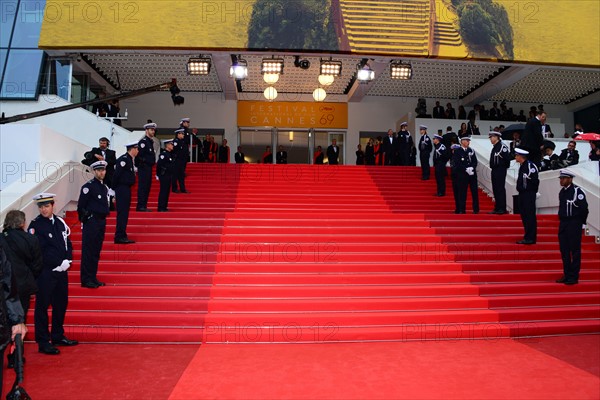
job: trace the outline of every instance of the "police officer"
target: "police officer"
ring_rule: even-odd
[[[430,177],[430,157],[433,147],[432,142],[427,133],[427,126],[421,125],[419,126],[421,137],[419,141],[419,157],[421,165],[422,175],[422,180],[428,180]]]
[[[490,158],[491,178],[495,205],[494,210],[489,213],[492,214],[506,214],[506,194],[505,183],[507,174],[507,170],[510,166],[511,157],[509,148],[501,139],[501,132],[490,131],[488,135],[493,147],[491,151]]]
[[[445,196],[446,188],[446,184],[445,180],[446,174],[446,165],[449,159],[448,152],[446,147],[443,143],[443,136],[435,134],[433,139],[434,147],[433,159],[435,178],[436,179],[437,191],[436,196],[441,197]]]
[[[478,191],[476,169],[478,163],[475,151],[469,147],[471,139],[468,135],[461,139],[461,147],[455,150],[453,157],[454,168],[456,173],[458,198],[457,202],[458,206],[457,214],[466,214],[466,208],[467,191],[471,190],[473,213],[479,214],[479,206]]]
[[[35,331],[35,338],[40,353],[55,355],[61,352],[54,346],[73,346],[79,343],[75,340],[70,340],[64,334],[63,325],[68,302],[68,280],[67,271],[70,267],[72,256],[72,244],[69,238],[70,230],[64,220],[54,214],[54,201],[55,195],[51,193],[40,193],[32,198],[37,203],[40,215],[31,221],[28,231],[37,237],[42,252],[43,269],[37,280],[38,290],[36,294],[34,317]],[[48,328],[48,307],[52,305],[52,327],[51,334]]]
[[[410,156],[411,150],[414,146],[412,137],[410,133],[407,129],[408,123],[403,121],[400,126],[400,130],[397,135],[398,137],[398,145],[399,165],[404,166],[410,165]]]
[[[521,218],[524,228],[524,238],[516,243],[519,244],[530,245],[536,243],[537,235],[536,202],[536,198],[539,185],[539,171],[537,165],[528,159],[529,151],[521,148],[515,148],[515,159],[520,165],[517,182],[517,190],[519,194],[519,198],[518,202],[520,211]]]
[[[173,146],[173,139],[170,139],[163,141],[164,148],[161,153],[157,162],[157,173],[160,183],[160,187],[158,199],[158,212],[168,212],[168,205],[169,195],[171,190],[171,186],[175,165],[172,155]]]
[[[113,181],[113,190],[115,191],[117,218],[114,239],[114,244],[129,244],[136,242],[129,239],[126,232],[131,204],[131,188],[135,183],[135,177],[136,169],[133,162],[138,154],[138,142],[133,142],[125,145],[127,152],[117,159]]]
[[[180,128],[175,131],[175,138],[173,141],[173,147],[172,156],[174,160],[174,174],[172,180],[172,191],[175,193],[188,193],[185,186],[185,172],[188,156],[189,158],[188,149],[184,137],[185,133],[183,128]]]
[[[202,153],[201,149],[199,149],[200,141],[192,129],[190,129],[190,118],[186,117],[181,119],[179,129],[183,129],[184,135],[184,139],[186,151],[186,156],[185,158],[187,167],[187,162],[204,162],[204,157]],[[196,146],[195,148],[192,146]]]
[[[460,145],[454,143],[451,147],[450,167],[453,193],[455,208],[454,213],[458,213],[459,207],[459,201],[458,203],[459,198],[457,184],[457,174],[456,169],[454,164],[454,160],[453,156],[456,150],[460,148]]]
[[[106,172],[106,167],[107,163],[104,161],[97,161],[91,165],[94,173],[95,177],[82,186],[78,201],[77,210],[79,219],[82,224],[82,246],[81,271],[81,286],[94,289],[106,284],[97,280],[97,273],[99,260],[106,229],[106,219],[109,213],[109,188],[103,183]]]
[[[586,224],[589,211],[585,193],[582,189],[572,183],[575,174],[567,170],[563,169],[559,173],[560,185],[563,187],[559,193],[559,208],[558,215],[560,221],[558,235],[560,249],[563,265],[564,275],[555,282],[569,285],[573,285],[578,283],[580,270],[581,256],[582,226]]]
[[[156,123],[149,123],[143,126],[146,130],[145,137],[140,140],[138,144],[139,151],[138,155],[135,159],[136,165],[138,169],[138,195],[136,211],[145,212],[151,211],[147,208],[147,204],[152,182],[152,170],[156,160],[153,138],[157,127]]]

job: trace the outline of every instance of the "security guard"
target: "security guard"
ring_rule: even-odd
[[[432,151],[433,147],[432,142],[427,133],[427,126],[421,125],[419,126],[421,137],[419,141],[419,156],[421,165],[422,173],[422,180],[428,180],[430,177],[430,155]]]
[[[580,268],[581,256],[582,226],[586,224],[589,211],[585,193],[582,189],[572,183],[575,174],[567,170],[563,169],[559,173],[560,185],[563,187],[559,193],[559,209],[558,214],[560,222],[558,236],[564,274],[555,282],[570,285],[578,284]]]
[[[458,204],[457,214],[466,214],[466,209],[467,191],[471,190],[473,213],[479,214],[478,184],[476,170],[478,163],[475,151],[469,147],[471,139],[469,136],[461,137],[461,146],[453,153],[453,162],[457,180]]]
[[[109,188],[103,183],[106,172],[107,161],[97,161],[91,165],[94,173],[95,177],[82,186],[78,202],[77,209],[79,220],[82,224],[82,244],[81,273],[81,286],[84,287],[94,289],[106,284],[97,280],[97,273],[99,260],[106,229],[106,219],[109,213]]]
[[[175,165],[172,154],[172,151],[174,147],[173,143],[173,139],[163,141],[164,148],[161,153],[157,162],[157,173],[160,183],[160,189],[158,199],[158,212],[168,212],[168,205],[169,195],[171,190],[172,178],[174,173]]]
[[[172,178],[172,191],[175,193],[190,193],[186,190],[185,183],[185,172],[187,161],[189,157],[188,149],[184,137],[185,133],[183,128],[175,130],[175,137],[173,141],[173,147],[172,156],[174,160],[174,174]]]
[[[493,147],[491,151],[490,158],[491,177],[495,206],[494,210],[489,213],[492,214],[506,214],[506,194],[505,183],[507,174],[507,170],[510,166],[511,157],[509,148],[501,139],[501,132],[490,131],[488,135]]]
[[[127,227],[131,202],[131,188],[135,183],[136,169],[133,162],[138,154],[138,142],[133,142],[125,145],[127,152],[117,159],[113,181],[113,190],[115,191],[117,218],[114,239],[114,244],[129,244],[136,242],[129,239],[126,231]]]
[[[449,157],[446,147],[443,143],[443,136],[435,134],[433,139],[434,147],[433,161],[434,167],[435,179],[436,177],[437,191],[436,196],[441,197],[445,196],[446,188],[446,184],[445,180],[446,174],[446,165],[448,161]]]
[[[54,214],[54,201],[55,195],[51,193],[40,193],[32,198],[37,204],[40,214],[32,220],[28,228],[29,233],[36,236],[39,242],[42,254],[43,268],[41,273],[37,280],[38,290],[36,294],[34,317],[35,331],[35,338],[40,353],[55,355],[61,352],[54,346],[73,346],[79,343],[75,340],[71,340],[65,337],[63,327],[68,301],[68,280],[67,271],[70,267],[72,256],[72,244],[69,238],[70,229],[63,219]],[[48,309],[52,305],[52,327],[51,334],[48,328]]]
[[[536,202],[537,193],[539,186],[539,173],[537,165],[528,159],[529,151],[521,148],[515,148],[515,158],[518,163],[521,164],[518,173],[517,186],[517,190],[519,194],[519,206],[521,218],[524,228],[524,238],[516,243],[519,244],[531,245],[536,243],[537,235]]]
[[[152,182],[152,170],[156,160],[153,138],[155,134],[157,125],[156,123],[149,123],[143,126],[146,130],[145,137],[140,140],[138,144],[139,151],[138,155],[135,159],[136,165],[138,169],[138,195],[136,211],[145,212],[151,211],[147,208],[147,204]]]

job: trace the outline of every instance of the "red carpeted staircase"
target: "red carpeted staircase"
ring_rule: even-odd
[[[481,192],[481,214],[455,215],[450,183],[447,197],[435,197],[435,180],[421,181],[418,167],[309,166],[305,165],[234,165],[188,164],[187,185],[192,194],[171,194],[168,213],[131,213],[128,232],[136,245],[114,245],[115,214],[110,216],[98,276],[108,286],[92,290],[79,286],[80,232],[74,213],[68,215],[75,251],[66,324],[67,336],[87,342],[289,342],[433,340],[489,338],[600,332],[600,246],[585,237],[580,284],[569,286],[553,283],[563,271],[557,241],[557,216],[538,216],[538,245],[516,246],[523,233],[519,215],[488,215],[494,204]],[[158,185],[153,184],[149,207],[156,212]]]

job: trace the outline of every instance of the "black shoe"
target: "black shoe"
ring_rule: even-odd
[[[479,214],[479,211],[473,211],[473,214]]]
[[[167,212],[170,210],[167,208],[165,209],[158,209],[158,212]]]
[[[498,210],[500,211],[496,211],[497,216],[498,215],[502,215],[507,214],[509,213],[505,210]]]
[[[566,277],[562,276],[561,278],[556,280],[555,282],[558,283],[565,283],[567,281]]]
[[[38,349],[39,353],[41,353],[51,355],[56,355],[60,354],[60,350],[55,347],[49,343],[45,343],[47,344],[40,344]]]
[[[181,190],[181,193],[184,193],[189,194],[190,192],[186,190]]]
[[[143,207],[139,208],[136,208],[136,211],[139,212],[151,212],[151,210],[146,208],[147,207]]]
[[[118,238],[120,239],[115,239],[114,242],[116,244],[132,244],[136,242],[127,238]]]
[[[578,284],[578,281],[577,280],[571,281],[573,280],[567,280],[563,283],[566,285],[573,285]]]
[[[79,344],[80,343],[76,340],[71,340],[65,337],[62,338],[62,339],[55,341],[56,340],[52,340],[52,345],[57,346],[74,346]]]
[[[516,242],[516,243],[519,244],[527,245],[531,245],[536,243],[535,241],[527,240],[521,240]]]
[[[499,212],[495,210],[493,211],[487,213],[489,214],[498,214]]]
[[[103,282],[97,280],[96,279],[94,283],[98,286],[101,287],[101,286],[105,286],[106,284]]]
[[[93,282],[84,282],[86,283],[81,283],[81,287],[93,289],[95,289],[99,287],[100,286]]]
[[[172,190],[173,193],[180,193],[180,191],[178,190]]]

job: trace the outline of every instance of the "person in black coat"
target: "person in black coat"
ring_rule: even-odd
[[[329,166],[330,165],[338,165],[340,149],[337,145],[337,143],[336,139],[333,139],[331,145],[327,148],[326,152],[328,159]]]
[[[172,192],[177,193],[188,193],[185,184],[185,180],[187,159],[189,158],[188,147],[185,143],[185,131],[181,128],[175,131],[175,137],[173,141],[173,145],[174,147],[172,152],[174,160],[174,175],[172,179]]]
[[[36,236],[39,242],[42,255],[42,271],[37,280],[38,290],[36,294],[34,318],[35,328],[35,339],[38,344],[38,349],[41,354],[57,355],[61,352],[54,346],[73,346],[79,343],[75,340],[69,340],[64,333],[64,322],[68,301],[68,276],[67,271],[70,267],[72,259],[72,244],[69,238],[70,234],[70,229],[64,220],[54,214],[54,194],[48,193],[40,193],[32,199],[37,203],[40,214],[30,222],[28,232]],[[52,331],[48,330],[48,309],[52,305]]]
[[[116,163],[116,152],[108,148],[110,142],[108,138],[104,137],[99,139],[99,147],[95,147],[89,152],[85,153],[85,158],[88,162],[87,161],[86,165],[91,166],[94,162],[99,161],[107,161],[105,183],[111,188],[112,180]]]
[[[382,147],[383,161],[384,165],[397,165],[399,149],[399,142],[393,131],[389,129],[386,137],[382,139]]]
[[[287,164],[287,151],[284,150],[282,145],[279,145],[278,150],[276,154],[276,163],[279,164]]]
[[[365,163],[365,154],[360,143],[357,145],[356,158],[356,165],[364,165]]]
[[[242,150],[241,146],[237,146],[237,151],[234,156],[235,157],[235,161],[237,164],[241,163],[245,163],[245,155],[242,151]]]
[[[127,227],[131,202],[131,188],[135,183],[136,177],[134,161],[138,153],[138,142],[133,142],[125,145],[127,152],[118,158],[113,179],[113,189],[115,193],[116,207],[117,214],[114,241],[115,244],[129,244],[136,242],[129,239],[126,231]]]
[[[375,157],[373,139],[369,138],[368,142],[365,148],[365,154],[364,152],[365,160],[365,164],[368,165],[375,165]]]
[[[407,130],[408,124],[407,122],[402,122],[400,126],[400,130],[397,135],[398,141],[398,153],[399,157],[398,161],[398,165],[405,166],[412,165],[410,159],[411,161],[411,153],[414,148],[414,143],[410,132]]]
[[[546,120],[546,113],[544,112],[528,120],[524,129],[521,139],[521,147],[528,151],[529,160],[534,163],[535,163],[539,168],[542,156],[542,149],[544,138],[542,134],[542,126]]]
[[[558,215],[560,220],[558,237],[563,267],[563,276],[555,282],[562,283],[569,285],[578,284],[581,260],[582,226],[586,224],[589,211],[585,193],[582,189],[572,183],[575,176],[572,172],[562,169],[559,174],[561,189],[559,193],[559,208]]]
[[[517,190],[519,194],[519,199],[518,201],[520,213],[524,229],[524,238],[516,243],[519,244],[531,245],[536,243],[537,237],[536,199],[539,186],[539,171],[537,165],[528,158],[529,153],[526,149],[517,148],[515,151],[515,158],[518,163],[521,164],[518,172],[517,185]]]
[[[154,139],[155,131],[157,127],[156,123],[149,123],[144,125],[145,135],[138,143],[138,155],[135,159],[135,165],[138,169],[138,187],[136,211],[143,212],[148,212],[147,205],[149,195],[151,188],[153,178],[152,173],[153,168],[156,161],[156,157],[154,147]]]
[[[579,154],[576,148],[576,142],[572,140],[568,143],[567,148],[562,150],[559,156],[559,163],[564,167],[578,164],[579,160]]]
[[[456,185],[457,193],[457,209],[456,214],[466,214],[466,209],[467,191],[471,190],[473,212],[475,215],[479,213],[478,185],[476,170],[478,163],[475,151],[469,147],[471,137],[463,137],[461,140],[461,147],[455,150],[452,163],[457,181]]]
[[[509,148],[501,139],[502,135],[500,132],[490,131],[488,135],[493,147],[491,151],[489,161],[490,159],[491,178],[495,205],[494,210],[489,213],[494,214],[506,214],[506,190],[505,185],[506,181],[507,171],[510,166],[510,162],[512,158]]]
[[[169,195],[171,191],[171,185],[175,167],[175,165],[172,154],[173,147],[173,139],[163,141],[164,148],[159,157],[157,164],[157,175],[159,179],[160,185],[158,200],[158,212],[165,212],[169,211],[168,207]]]
[[[422,174],[422,180],[428,180],[430,177],[430,156],[433,149],[433,145],[431,140],[427,134],[427,126],[422,125],[419,127],[421,136],[419,142],[419,157],[421,166]]]
[[[449,152],[446,147],[443,143],[443,137],[440,135],[434,135],[433,141],[434,145],[433,158],[434,171],[436,180],[437,190],[436,196],[440,197],[445,196],[446,190],[446,184],[445,180],[447,171],[446,167],[449,157]]]

